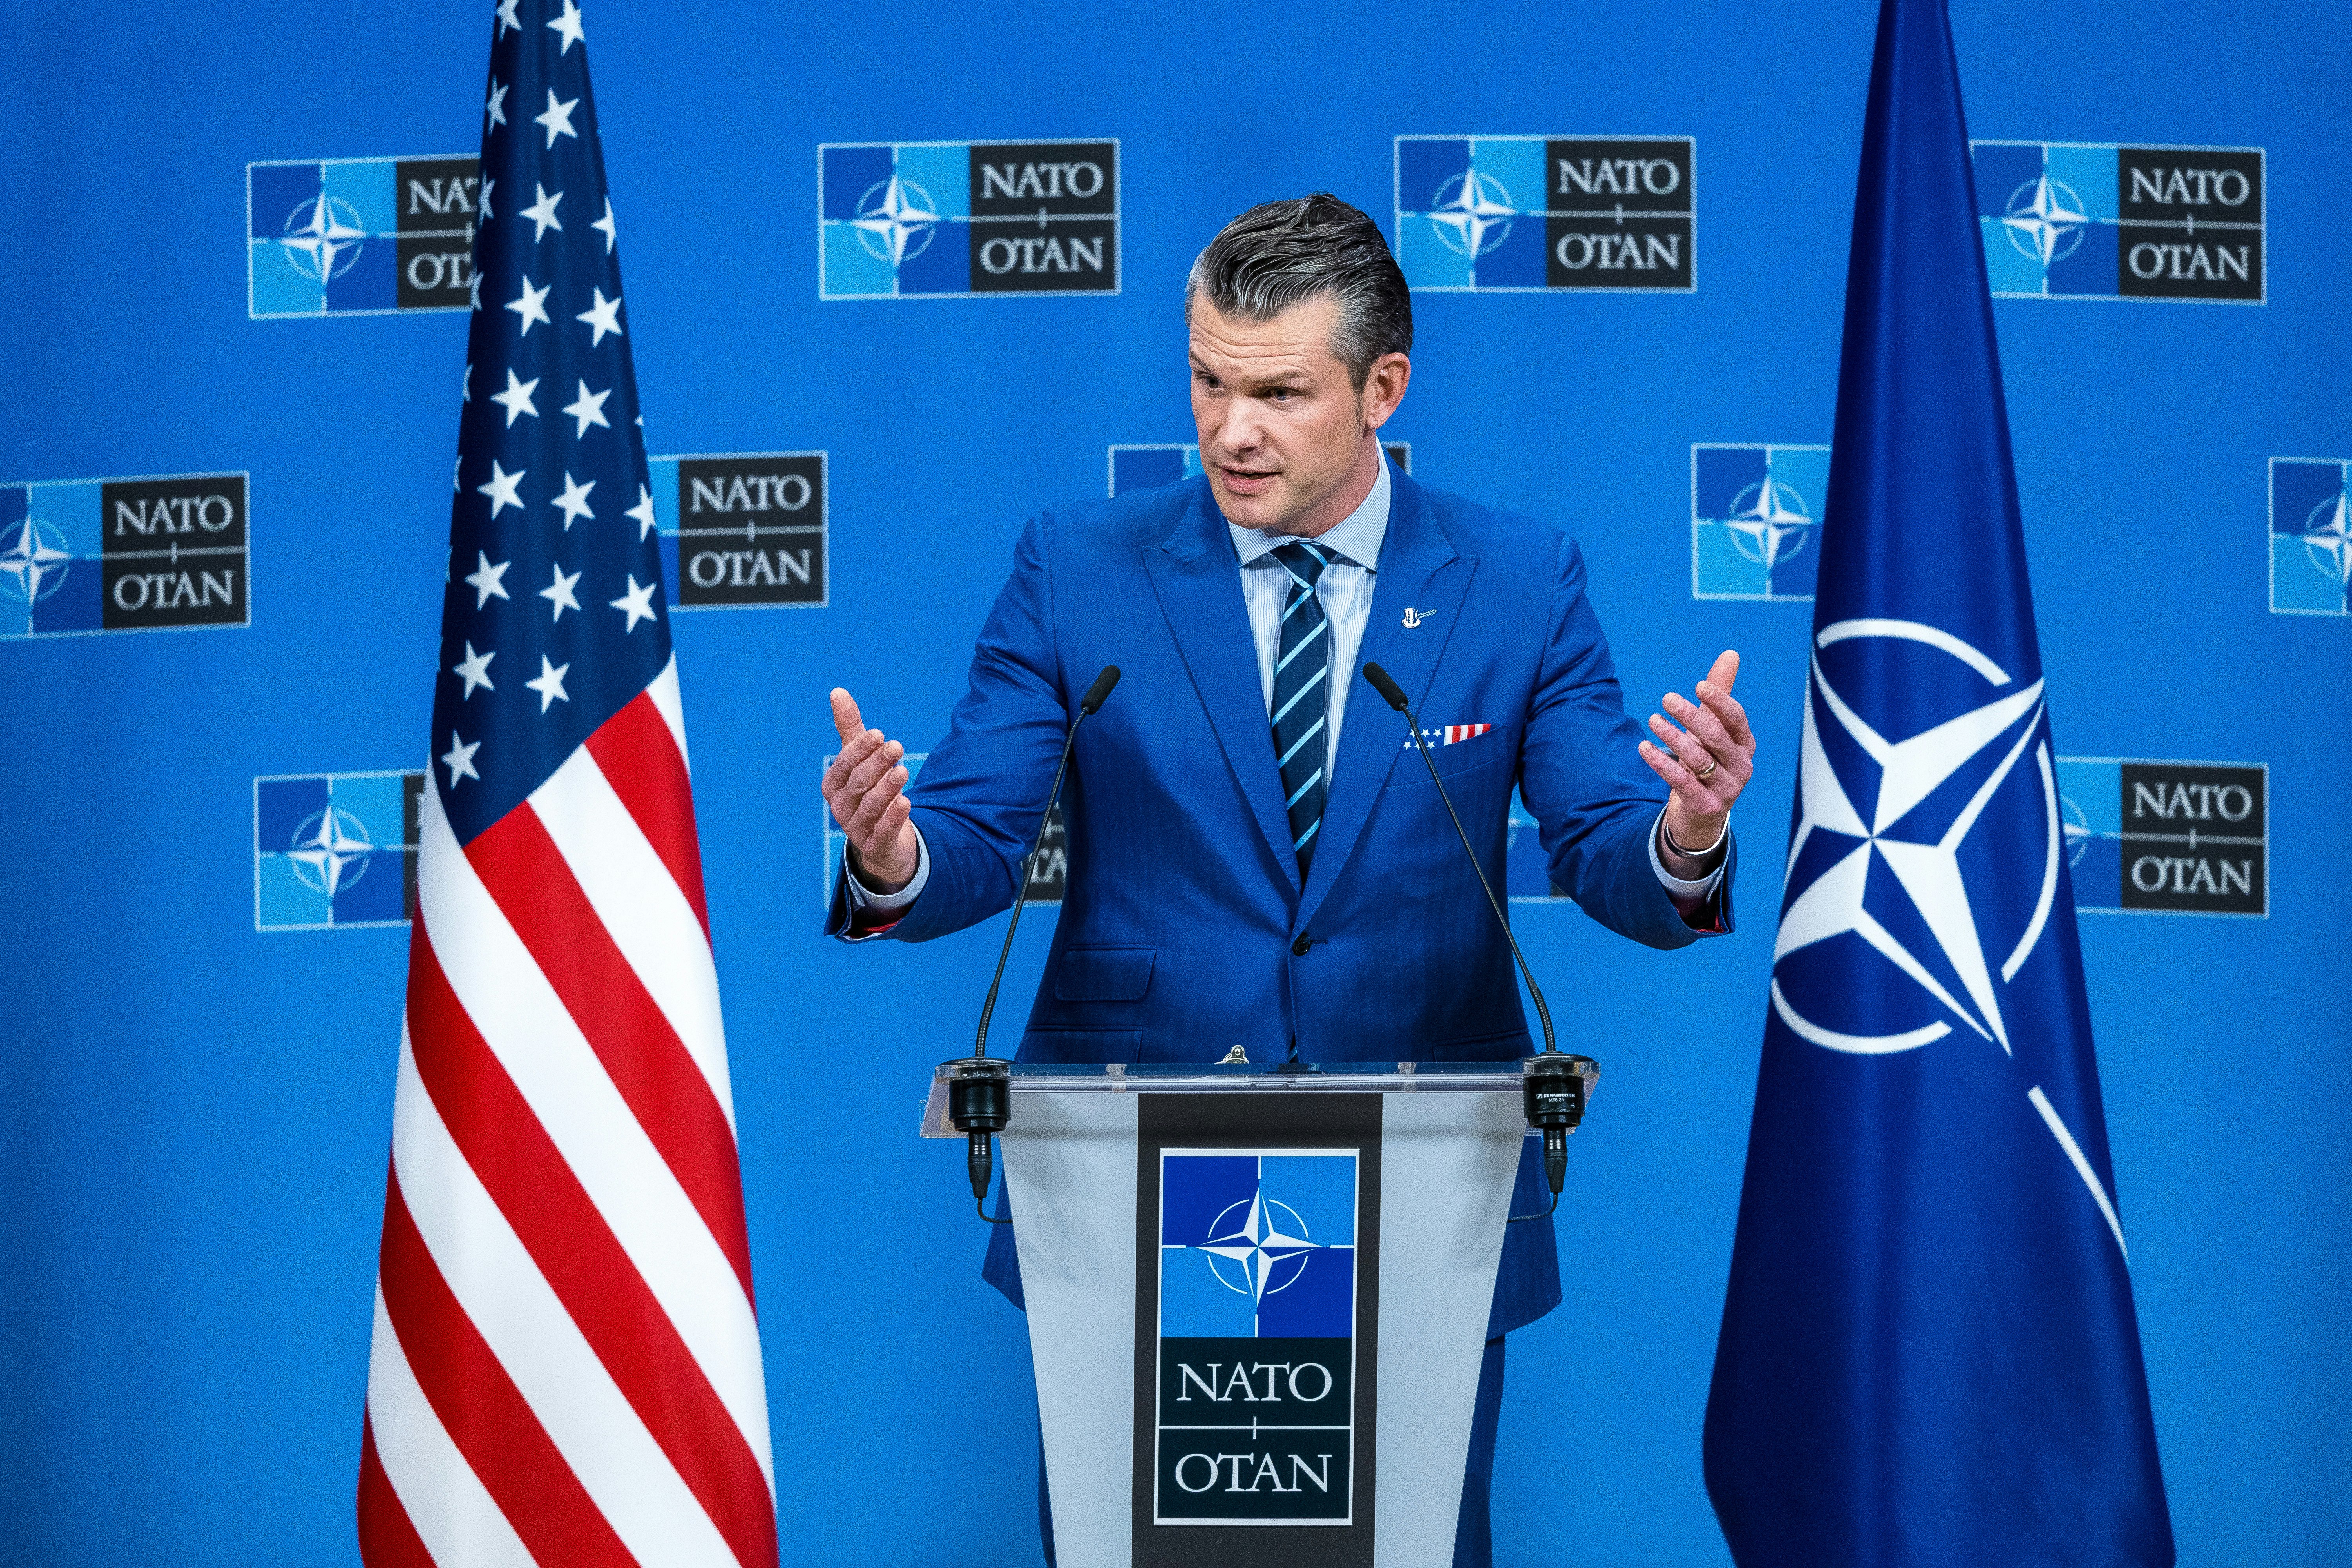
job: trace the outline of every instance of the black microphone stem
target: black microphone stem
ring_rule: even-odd
[[[1565,1076],[1579,1058],[1559,1053],[1549,1008],[1436,768],[1421,727],[1403,690],[1376,662],[1363,665],[1362,675],[1392,708],[1408,718],[1413,740],[1456,831],[1538,1010],[1545,1039],[1544,1052],[1522,1063],[1523,1089],[1531,1130],[1541,1131],[1545,1174],[1553,1198],[1550,1208],[1532,1214],[1507,1215],[1513,1224],[1541,1219],[1556,1212],[1564,1185],[1566,1133],[1582,1117],[1581,1091],[1565,1092],[1572,1080]]]
[[[1437,772],[1418,720],[1402,689],[1376,664],[1366,664],[1362,673],[1391,707],[1410,720],[1412,738],[1470,859],[1477,878],[1536,1005],[1543,1030],[1545,1054],[1558,1054],[1552,1020],[1544,997],[1517,942],[1508,921]]]
[[[973,1057],[941,1064],[940,1075],[947,1084],[950,1120],[967,1137],[968,1176],[980,1218],[993,1224],[1012,1223],[988,1215],[985,1205],[992,1173],[992,1134],[1007,1126],[1011,1110],[1009,1067],[986,1057],[987,1034],[1003,973],[1050,820],[1063,785],[1079,724],[1099,708],[1121,678],[1117,666],[1106,666],[1080,701],[1077,714],[1072,719],[1035,838],[1022,860],[1013,913],[980,1018]]]
[[[1072,720],[1049,795],[1032,849],[1023,858],[1020,883],[1005,938],[979,1021],[974,1058],[985,1058],[987,1036],[1002,978],[1027,896],[1037,858],[1042,853],[1043,840],[1061,790],[1079,723],[1100,708],[1121,677],[1118,666],[1106,666],[1081,700],[1076,716]]]
[[[1020,887],[1015,899],[1007,931],[979,1020],[974,1057],[985,1058],[987,1036],[1002,978],[1026,900],[1037,858],[1042,853],[1044,837],[1057,801],[1078,726],[1090,710],[1082,707],[1068,731],[1055,779],[1033,847],[1023,858]]]

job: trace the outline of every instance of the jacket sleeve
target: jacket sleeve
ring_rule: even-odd
[[[901,941],[923,941],[963,929],[1011,906],[1023,857],[1034,837],[1076,700],[1068,694],[1055,638],[1047,514],[1029,522],[1016,545],[1014,565],[976,643],[966,692],[954,710],[948,736],[930,751],[908,791],[913,816],[926,844],[931,871],[922,892],[893,925],[853,934],[844,870],[838,868],[825,932],[846,940],[884,935]]]
[[[1626,712],[1604,636],[1585,594],[1586,570],[1577,545],[1563,536],[1559,544],[1548,634],[1523,743],[1520,783],[1522,795],[1538,825],[1551,879],[1591,917],[1633,940],[1664,950],[1683,947],[1706,932],[1692,928],[1675,907],[1650,860],[1649,836],[1668,792],[1637,753],[1643,731]],[[1730,930],[1729,891],[1733,862],[1728,858],[1708,911],[1710,925]]]

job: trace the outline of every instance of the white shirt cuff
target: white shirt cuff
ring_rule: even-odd
[[[845,849],[844,868],[848,899],[852,910],[880,915],[900,914],[914,902],[927,884],[929,868],[928,847],[918,826],[918,865],[913,877],[906,887],[895,893],[882,894],[867,889],[860,880]]]
[[[1711,897],[1721,878],[1724,868],[1720,863],[1704,878],[1687,880],[1675,876],[1665,868],[1659,852],[1660,837],[1664,830],[1665,812],[1664,807],[1649,837],[1649,858],[1654,872],[1670,895],[1679,900],[1702,901]],[[1727,819],[1722,835],[1705,853],[1712,853],[1722,846],[1728,832]]]

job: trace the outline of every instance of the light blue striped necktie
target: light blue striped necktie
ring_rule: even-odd
[[[1294,541],[1270,552],[1291,579],[1279,627],[1273,692],[1272,730],[1301,878],[1310,864],[1325,804],[1331,635],[1315,584],[1333,554],[1311,543]]]

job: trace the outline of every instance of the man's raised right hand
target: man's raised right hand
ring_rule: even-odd
[[[884,894],[897,893],[912,881],[919,866],[919,837],[910,821],[910,804],[902,794],[910,773],[901,763],[905,747],[865,725],[857,703],[845,689],[835,688],[830,694],[832,712],[841,742],[840,753],[823,777],[822,788],[828,808],[845,834],[853,868],[868,891]]]

